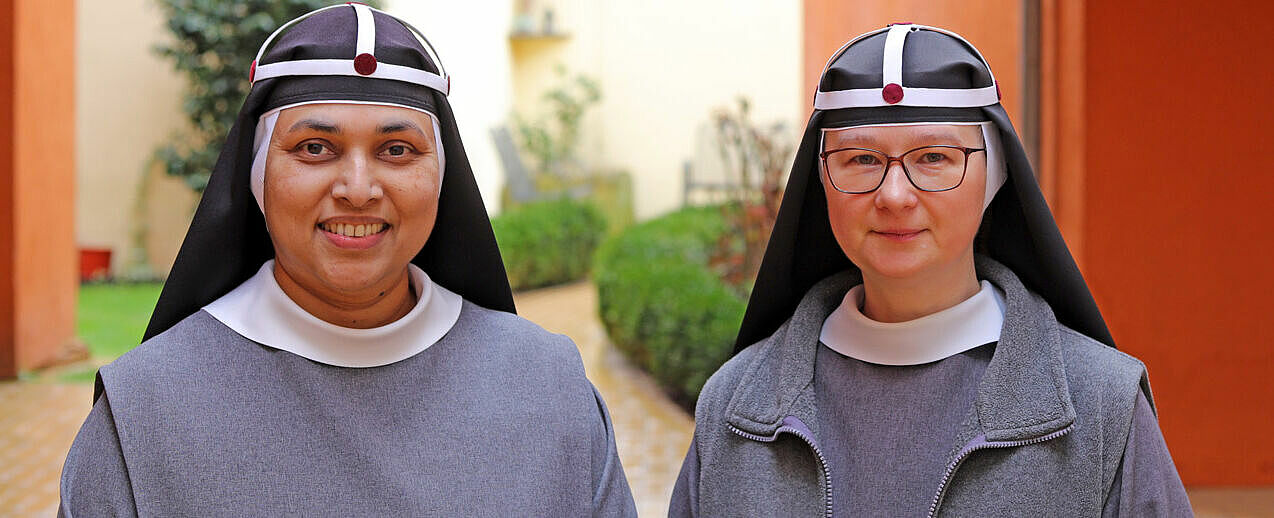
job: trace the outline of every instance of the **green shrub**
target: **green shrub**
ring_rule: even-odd
[[[746,303],[722,280],[710,263],[728,227],[718,206],[685,209],[632,227],[605,242],[598,251],[594,276],[598,291],[600,317],[615,345],[640,367],[650,373],[680,405],[691,408],[708,377],[730,356]]]
[[[634,219],[631,178],[628,172],[616,170],[597,172],[576,178],[565,179],[547,175],[537,175],[533,180],[536,190],[543,195],[554,197],[571,196],[590,200],[603,214],[608,224],[607,235],[613,235],[631,225]],[[507,184],[502,189],[500,195],[500,206],[506,209],[516,208],[531,202],[522,202],[513,199],[511,192]]]
[[[501,252],[511,286],[516,290],[559,284],[583,278],[590,271],[593,254],[606,231],[606,220],[600,211],[590,203],[566,199],[532,203],[509,209],[493,219],[492,224]]]

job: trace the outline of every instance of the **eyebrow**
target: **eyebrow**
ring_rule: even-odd
[[[332,134],[342,134],[341,129],[333,124],[324,121],[313,119],[304,119],[294,124],[288,131],[291,132],[303,127],[317,131]]]
[[[922,143],[926,145],[942,144],[953,145],[964,145],[957,134],[947,131],[927,131],[918,134],[912,139],[914,143]],[[827,139],[828,143],[835,146],[846,146],[855,147],[862,146],[879,145],[879,141],[873,138],[859,135],[834,132],[828,132],[834,135]]]
[[[419,134],[422,139],[426,137],[424,132],[419,125],[407,120],[399,120],[380,125],[376,130],[378,134],[389,134],[404,131],[413,131]]]

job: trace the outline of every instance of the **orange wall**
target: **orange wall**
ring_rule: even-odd
[[[1164,432],[1184,481],[1197,484],[1274,484],[1274,356],[1271,315],[1274,310],[1274,231],[1269,224],[1274,203],[1274,111],[1269,92],[1274,82],[1274,57],[1268,21],[1274,18],[1274,2],[1217,0],[1200,9],[1197,3],[1136,0],[1091,5],[1086,15],[1086,165],[1083,269],[1121,348],[1147,362]]]
[[[3,157],[10,160],[4,179],[10,195],[1,200],[12,219],[6,219],[5,248],[12,260],[0,271],[11,288],[0,287],[13,302],[8,308],[0,303],[5,343],[0,342],[0,355],[8,358],[0,364],[25,369],[41,366],[57,356],[73,338],[77,262],[73,227],[74,187],[74,0],[12,0],[4,3],[6,18],[12,20],[12,32],[0,49],[12,63],[11,88],[2,89],[5,99],[0,103],[11,109],[12,131],[2,143],[13,151]]]
[[[894,22],[909,22],[940,27],[960,34],[974,44],[987,60],[1001,86],[1003,102],[1015,125],[1020,126],[1019,116],[1022,99],[1021,78],[1023,66],[1022,53],[1023,14],[1020,0],[990,0],[975,2],[960,0],[882,0],[847,2],[843,0],[804,0],[804,46],[805,99],[807,109],[812,109],[813,96],[821,71],[830,55],[851,38]]]
[[[13,212],[13,171],[12,148],[14,134],[13,121],[13,0],[0,0],[0,221],[11,221]],[[17,373],[15,346],[16,342],[13,283],[12,271],[14,258],[12,233],[0,231],[0,379],[12,377]]]

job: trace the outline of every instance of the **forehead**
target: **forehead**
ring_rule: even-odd
[[[918,146],[937,144],[975,146],[982,144],[981,126],[969,124],[906,124],[908,125],[868,126],[823,130],[825,146],[839,147],[860,145],[865,146],[888,146],[895,145]]]
[[[307,120],[317,121],[337,127],[375,126],[394,121],[408,121],[427,127],[432,124],[431,117],[422,111],[405,107],[385,105],[342,103],[316,103],[290,107],[280,111],[277,124],[280,129],[287,131],[295,123]]]

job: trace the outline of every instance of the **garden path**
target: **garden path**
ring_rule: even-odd
[[[636,370],[611,346],[596,316],[596,290],[590,283],[583,282],[515,294],[520,314],[549,330],[570,336],[580,349],[587,373],[604,397],[612,415],[620,455],[642,517],[665,517],[671,489],[692,434],[693,422],[685,412],[670,402],[647,375]],[[52,516],[58,503],[58,480],[65,455],[90,405],[92,384],[55,383],[56,374],[45,374],[34,380],[0,382],[0,517]],[[1274,488],[1193,489],[1188,492],[1199,518],[1274,517]]]

